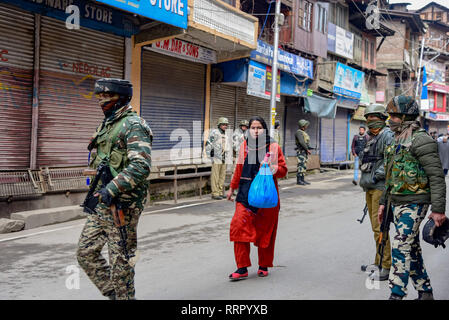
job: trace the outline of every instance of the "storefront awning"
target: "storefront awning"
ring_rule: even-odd
[[[336,112],[336,105],[337,99],[331,99],[319,96],[314,94],[315,95],[304,97],[305,107],[305,111],[313,114],[321,118],[335,118]]]

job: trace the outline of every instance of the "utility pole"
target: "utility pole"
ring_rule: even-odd
[[[420,99],[419,94],[419,87],[421,72],[422,62],[424,49],[425,33],[424,33],[422,37],[421,48],[419,64],[417,79],[416,89],[415,94],[415,99]]]
[[[270,100],[271,117],[270,122],[271,122],[270,129],[270,135],[273,136],[276,111],[276,104],[277,84],[278,62],[278,55],[279,49],[278,51],[279,41],[279,20],[281,5],[281,0],[276,0],[275,15],[274,41],[274,48],[272,68],[272,80]]]

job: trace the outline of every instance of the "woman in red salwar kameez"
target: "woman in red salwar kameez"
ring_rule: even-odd
[[[251,266],[250,255],[250,243],[253,242],[258,248],[259,265],[258,276],[264,277],[268,275],[268,268],[273,266],[274,250],[280,206],[280,200],[274,208],[256,208],[249,205],[248,200],[248,193],[252,181],[258,173],[261,163],[269,162],[279,198],[277,179],[284,177],[287,173],[286,163],[280,146],[270,138],[266,123],[261,117],[252,117],[249,123],[249,133],[242,144],[240,149],[239,156],[227,196],[228,200],[233,201],[232,197],[234,190],[239,189],[236,199],[236,205],[235,212],[230,225],[230,241],[234,241],[234,252],[238,270],[229,275],[230,280],[239,280],[248,277],[247,267]]]

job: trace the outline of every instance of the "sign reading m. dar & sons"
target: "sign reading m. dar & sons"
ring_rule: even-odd
[[[98,1],[121,9],[133,13],[178,27],[186,29],[187,27],[187,12],[188,8],[187,4],[187,0],[96,0]]]
[[[210,49],[193,44],[192,43],[176,39],[172,39],[164,40],[152,43],[149,49],[156,52],[191,61],[206,64],[214,64],[217,62],[216,53],[215,51]]]

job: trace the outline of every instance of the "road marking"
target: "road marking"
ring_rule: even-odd
[[[77,224],[75,225],[59,228],[43,231],[28,234],[9,238],[1,239],[0,238],[0,243],[3,242],[20,239],[43,234],[65,230],[82,226],[85,224]],[[205,202],[191,204],[183,205],[175,207],[162,209],[158,210],[143,212],[142,215],[148,215],[154,213],[162,212],[179,209],[196,206],[211,203],[217,201],[209,201]]]

